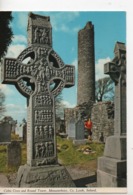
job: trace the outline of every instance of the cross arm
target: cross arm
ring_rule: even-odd
[[[75,85],[75,66],[70,65],[66,65],[63,69],[63,77],[65,81],[65,87],[67,88],[71,87]]]
[[[1,72],[2,83],[10,83],[15,81],[17,72],[16,69],[17,71],[16,59],[14,58],[4,58],[2,65]]]
[[[115,82],[116,85],[118,82],[118,81],[120,74],[119,67],[113,62],[109,62],[105,64],[104,65],[104,74],[106,74],[110,75],[111,79]]]

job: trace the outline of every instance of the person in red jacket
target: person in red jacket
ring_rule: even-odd
[[[85,128],[88,129],[89,134],[88,139],[92,141],[92,131],[91,130],[92,126],[92,122],[89,117],[89,120],[85,122]]]

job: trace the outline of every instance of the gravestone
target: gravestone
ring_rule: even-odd
[[[17,167],[21,165],[21,146],[19,142],[17,141],[12,141],[9,145],[8,143],[7,150],[7,157],[8,155],[7,159],[7,163],[8,167]]]
[[[105,64],[104,70],[105,74],[109,74],[112,79],[115,83],[115,118],[114,131],[114,135],[106,138],[105,150],[104,151],[104,156],[99,158],[98,161],[97,182],[97,186],[100,187],[126,187],[126,172],[127,174],[126,165],[126,51],[125,44],[123,43],[117,42],[115,46],[115,51],[114,49],[115,57],[111,62]]]
[[[62,120],[60,126],[60,131],[61,133],[65,133],[65,127],[64,120]]]
[[[1,121],[0,124],[0,144],[7,144],[11,142],[11,124],[7,121]]]
[[[50,22],[50,17],[41,16],[30,13],[28,20],[28,42],[29,46],[19,55],[17,59],[9,58],[5,58],[2,66],[3,78],[3,83],[14,84],[17,88],[21,94],[27,97],[28,112],[27,127],[27,163],[25,166],[21,166],[18,172],[17,182],[19,187],[38,187],[69,187],[74,186],[73,182],[65,167],[59,165],[57,158],[56,142],[55,123],[55,103],[54,98],[61,92],[64,87],[70,87],[74,85],[74,66],[66,65],[58,55],[52,48],[52,28]]]
[[[71,118],[69,122],[68,120],[68,139],[73,139],[71,140],[75,139],[76,133],[76,122],[75,118]]]
[[[85,138],[85,131],[84,124],[83,120],[79,119],[76,123],[75,136],[75,140],[74,138],[73,142],[75,145],[85,144],[86,143]]]
[[[27,139],[27,123],[23,124],[23,142],[26,143]]]

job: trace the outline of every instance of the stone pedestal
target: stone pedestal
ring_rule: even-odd
[[[35,167],[31,167],[27,165],[26,165],[19,167],[17,178],[17,186],[20,187],[27,187],[25,188],[31,187],[35,187],[33,188],[40,187],[75,187],[75,185],[71,177],[68,172],[64,166],[56,165],[47,166]]]
[[[100,187],[125,187],[127,186],[126,181],[126,175],[127,171],[126,166],[126,116],[126,51],[125,44],[118,42],[117,42],[114,49],[115,57],[111,62],[105,64],[104,67],[104,72],[105,74],[109,74],[115,83],[115,109],[114,130],[114,136],[111,136],[106,139],[105,149],[104,152],[104,156],[98,159],[97,181],[97,186]]]
[[[124,136],[119,136],[121,137],[115,136],[111,136],[107,138],[103,157],[98,158],[98,162],[97,179],[97,186],[100,187],[126,187],[126,174],[127,170],[126,165],[126,137]]]

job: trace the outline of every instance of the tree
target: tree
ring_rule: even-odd
[[[57,118],[63,118],[64,116],[64,108],[66,108],[66,106],[63,102],[62,100],[63,100],[61,92],[55,99],[55,103],[56,115]]]
[[[5,96],[4,94],[1,90],[0,88],[0,90],[0,119],[2,117],[5,111],[5,104],[4,106]]]
[[[96,80],[96,91],[95,93],[96,97],[96,101],[109,101],[107,100],[113,101],[114,99],[114,83],[110,77],[105,77],[101,79],[100,78],[97,82]]]
[[[12,30],[10,26],[10,22],[12,21],[12,17],[11,12],[0,12],[0,59],[6,54],[8,47],[10,44],[12,40],[13,35]]]

